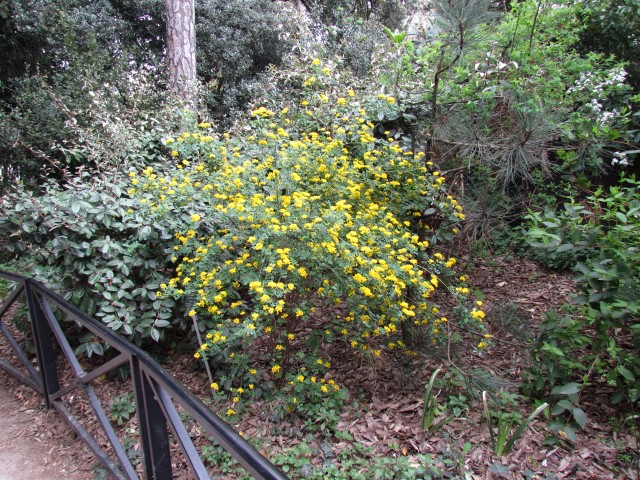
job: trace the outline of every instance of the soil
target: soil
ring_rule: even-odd
[[[338,384],[350,386],[350,405],[341,416],[338,429],[349,434],[357,441],[372,448],[376,455],[415,457],[418,453],[432,455],[440,467],[454,478],[495,479],[547,478],[552,479],[638,479],[638,441],[631,431],[619,427],[627,414],[612,408],[597,389],[581,397],[581,405],[588,415],[588,424],[573,444],[545,445],[549,433],[542,415],[530,425],[509,455],[499,457],[494,454],[482,413],[482,402],[478,399],[467,399],[467,408],[432,433],[419,429],[425,384],[437,366],[451,367],[451,362],[490,373],[493,386],[515,394],[523,371],[530,364],[528,339],[534,335],[544,312],[568,300],[575,288],[570,276],[546,271],[533,262],[517,258],[462,258],[460,263],[469,265],[470,287],[484,296],[487,329],[494,337],[494,346],[481,352],[457,350],[419,357],[412,365],[403,364],[392,358],[374,362],[344,363],[345,351],[336,346],[326,352],[332,364],[332,376]],[[55,413],[45,411],[36,393],[0,371],[0,465],[9,465],[13,473],[0,473],[0,479],[45,478],[85,479],[95,477],[95,461],[88,450]],[[269,458],[302,441],[296,433],[302,425],[290,418],[283,427],[270,417],[266,406],[257,402],[234,428],[253,438],[262,438],[261,451]],[[208,396],[208,381],[205,372],[196,370],[190,353],[171,352],[170,363],[164,366],[201,399]],[[101,378],[94,386],[106,410],[112,399],[126,395],[131,388],[125,383]],[[87,428],[103,443],[87,404],[78,396],[72,406]],[[124,419],[120,433],[127,436],[135,451],[135,426],[135,417]],[[531,403],[521,402],[512,407],[526,417],[532,410]],[[472,448],[464,455],[453,453],[448,460],[442,452],[459,452],[465,442]],[[452,390],[439,393],[439,400],[465,392]],[[8,349],[0,337],[0,356],[5,358]],[[194,425],[192,437],[205,436]],[[323,452],[319,439],[317,446],[311,440],[311,447]],[[349,446],[343,441],[333,447],[337,449]],[[21,462],[38,458],[36,465]]]
[[[93,468],[96,461],[90,452],[54,410],[49,411],[44,408],[44,402],[27,387],[19,383],[13,378],[0,369],[0,466],[0,480],[31,480],[36,479],[59,480],[86,480],[94,478]]]

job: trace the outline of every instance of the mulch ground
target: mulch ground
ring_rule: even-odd
[[[391,357],[377,361],[344,362],[345,352],[334,346],[327,352],[331,358],[333,379],[350,389],[350,398],[337,429],[349,433],[355,440],[373,449],[376,455],[414,457],[418,454],[431,454],[441,468],[454,476],[481,479],[506,478],[638,479],[638,440],[629,429],[619,428],[626,415],[612,407],[598,391],[588,392],[581,398],[581,405],[588,415],[588,424],[573,444],[545,445],[545,439],[549,434],[543,416],[534,421],[508,455],[498,457],[493,452],[488,431],[482,416],[482,401],[469,397],[461,387],[439,392],[438,400],[445,401],[449,395],[467,395],[467,408],[432,433],[420,430],[424,387],[434,370],[442,365],[451,371],[451,360],[463,370],[482,370],[485,375],[480,378],[515,394],[522,373],[530,363],[527,340],[535,335],[542,313],[567,301],[575,290],[570,276],[542,270],[536,263],[518,258],[465,259],[471,264],[470,286],[482,292],[488,332],[494,336],[494,346],[482,351],[456,349],[417,357],[412,365]],[[88,465],[90,454],[62,421],[55,421],[41,408],[42,400],[30,390],[1,373],[0,382],[9,384],[17,399],[31,412],[40,412],[32,434],[60,441],[60,455],[76,465]],[[251,437],[266,439],[260,446],[267,458],[299,443],[295,419],[288,421],[288,429],[279,428],[262,404],[258,403],[234,427]],[[195,369],[191,354],[175,352],[164,364],[189,389],[202,398],[208,396],[208,381],[204,372]],[[64,396],[70,407],[99,442],[107,445],[83,394]],[[108,413],[111,400],[131,391],[130,383],[104,378],[95,383],[96,391]],[[133,455],[138,449],[135,431],[136,419],[132,418],[117,429]],[[512,407],[526,417],[532,410],[532,406],[521,401]],[[0,356],[6,358],[10,351],[0,338]],[[346,448],[349,442],[343,441],[333,445],[334,449]],[[460,453],[465,442],[472,447],[465,456]],[[194,437],[200,433],[194,425]],[[186,473],[178,478],[189,478]]]

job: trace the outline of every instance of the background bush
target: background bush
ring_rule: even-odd
[[[590,381],[587,373],[593,367],[593,374],[615,388],[614,400],[626,399],[635,403],[640,397],[637,382],[640,372],[640,333],[638,289],[640,285],[640,197],[639,184],[635,179],[623,177],[619,186],[598,189],[582,203],[567,203],[560,212],[533,213],[528,216],[529,228],[527,235],[532,246],[544,251],[569,252],[581,260],[574,264],[580,293],[573,301],[584,307],[576,313],[549,317],[535,352],[538,362],[533,371],[535,388],[543,391],[563,381],[579,379],[578,373],[583,372],[582,383]],[[583,350],[587,344],[591,345],[587,353]],[[577,361],[582,368],[574,368]]]
[[[100,319],[109,327],[139,344],[148,338],[159,341],[165,328],[181,324],[181,316],[175,314],[173,300],[156,296],[160,285],[172,272],[167,256],[171,254],[174,228],[171,223],[159,223],[140,215],[135,209],[136,202],[129,197],[126,177],[97,177],[86,174],[69,180],[63,188],[53,183],[46,184],[42,193],[20,190],[4,195],[1,208],[8,214],[0,219],[0,231],[6,240],[6,248],[18,255],[28,258],[32,265],[31,275],[59,292],[85,312]],[[86,349],[88,354],[103,353],[99,343],[86,342],[81,349]],[[173,220],[179,224],[180,216]]]

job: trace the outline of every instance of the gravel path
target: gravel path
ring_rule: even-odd
[[[94,462],[89,451],[55,411],[47,411],[35,395],[28,388],[21,385],[0,369],[0,480],[87,480],[95,478]],[[48,428],[43,428],[46,423]]]

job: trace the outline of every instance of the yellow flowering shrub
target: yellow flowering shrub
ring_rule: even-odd
[[[433,252],[431,243],[441,229],[451,233],[464,216],[456,200],[447,194],[444,177],[419,153],[404,150],[392,139],[375,137],[373,121],[381,109],[394,107],[395,100],[384,95],[359,98],[352,90],[342,91],[313,87],[301,102],[274,111],[265,107],[254,110],[241,135],[202,139],[191,132],[166,146],[177,153],[176,168],[170,175],[158,175],[151,169],[135,174],[137,194],[144,208],[152,209],[156,215],[182,210],[187,228],[175,233],[175,275],[161,287],[161,295],[192,298],[191,312],[207,327],[206,342],[195,355],[229,366],[233,372],[215,383],[233,399],[257,393],[246,384],[265,386],[264,378],[298,394],[297,400],[340,391],[340,386],[319,381],[317,389],[300,368],[311,368],[302,359],[328,368],[329,361],[318,347],[326,342],[340,341],[358,354],[378,357],[394,349],[413,354],[407,332],[419,330],[421,337],[435,343],[446,340],[445,320],[432,299],[439,288],[464,301],[469,290],[452,275],[456,260]],[[482,327],[482,315],[468,312],[460,314],[468,326]],[[235,413],[242,402],[232,401]],[[314,118],[329,119],[322,126]]]

